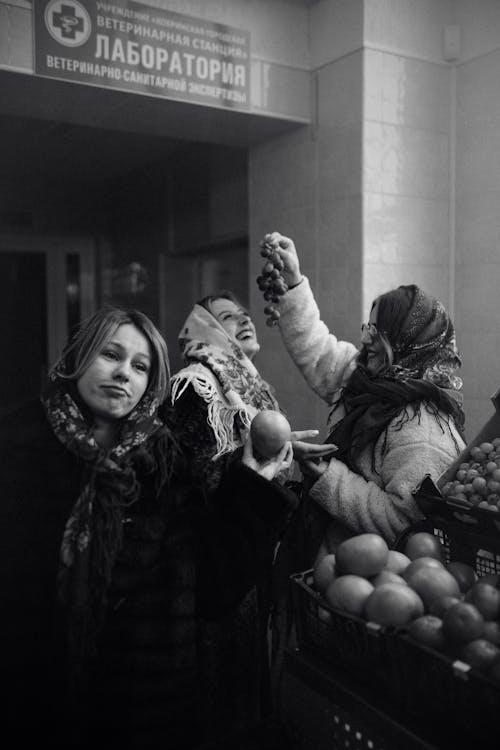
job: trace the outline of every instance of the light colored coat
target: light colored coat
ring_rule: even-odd
[[[451,418],[440,412],[440,419],[436,419],[424,403],[417,416],[411,406],[406,409],[410,418],[399,426],[399,416],[389,424],[385,446],[383,434],[376,442],[374,456],[374,469],[372,465],[372,446],[367,446],[357,460],[357,472],[352,471],[340,460],[332,458],[324,474],[313,484],[310,495],[333,519],[325,534],[325,548],[332,552],[340,540],[348,536],[368,532],[381,534],[391,546],[402,531],[422,516],[411,494],[427,473],[434,481],[452,463],[465,445]],[[330,406],[338,396],[338,389],[345,385],[356,366],[358,351],[354,345],[337,339],[321,320],[308,280],[305,276],[303,281],[282,297],[280,327],[287,350],[309,385]],[[335,422],[344,416],[340,407],[334,414]],[[328,431],[334,426],[330,422]]]

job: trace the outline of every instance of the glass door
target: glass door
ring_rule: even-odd
[[[38,396],[48,368],[58,356],[74,327],[95,309],[95,251],[92,241],[72,238],[42,238],[0,234],[0,340],[2,344],[2,367],[0,371],[0,415],[19,403]]]

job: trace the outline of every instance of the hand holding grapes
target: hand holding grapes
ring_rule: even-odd
[[[268,317],[267,324],[272,326],[277,324],[280,316],[278,307],[281,296],[286,293],[289,287],[300,283],[302,277],[300,271],[299,261],[293,241],[277,232],[266,234],[261,244],[261,254],[265,259],[261,274],[257,279],[258,286],[263,293],[264,298],[269,304],[263,309]]]

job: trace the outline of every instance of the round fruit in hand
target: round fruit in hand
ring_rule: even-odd
[[[442,546],[440,541],[434,534],[426,532],[416,532],[409,537],[404,549],[404,554],[412,560],[423,557],[432,557],[438,560],[442,561]]]
[[[253,419],[251,424],[250,431],[254,452],[260,457],[268,459],[273,458],[279,453],[287,441],[291,440],[291,428],[289,423],[285,416],[279,412],[274,410],[262,410]]]

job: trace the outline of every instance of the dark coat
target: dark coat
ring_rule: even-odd
[[[152,477],[138,476],[143,492],[123,521],[125,542],[114,569],[105,626],[98,643],[98,657],[92,670],[89,688],[78,695],[77,709],[68,699],[63,643],[65,638],[58,615],[56,583],[62,532],[83,483],[84,465],[55,438],[39,403],[30,403],[2,420],[0,427],[1,468],[0,473],[0,569],[3,606],[1,648],[3,727],[15,729],[20,741],[42,736],[55,745],[77,746],[100,740],[115,748],[193,748],[211,736],[207,731],[207,683],[205,672],[213,676],[213,665],[203,664],[204,649],[200,649],[200,622],[220,622],[240,608],[251,591],[265,579],[289,508],[289,492],[239,463],[230,464],[210,505],[188,492],[179,477],[157,498]],[[226,643],[226,658],[231,659],[231,645]]]

